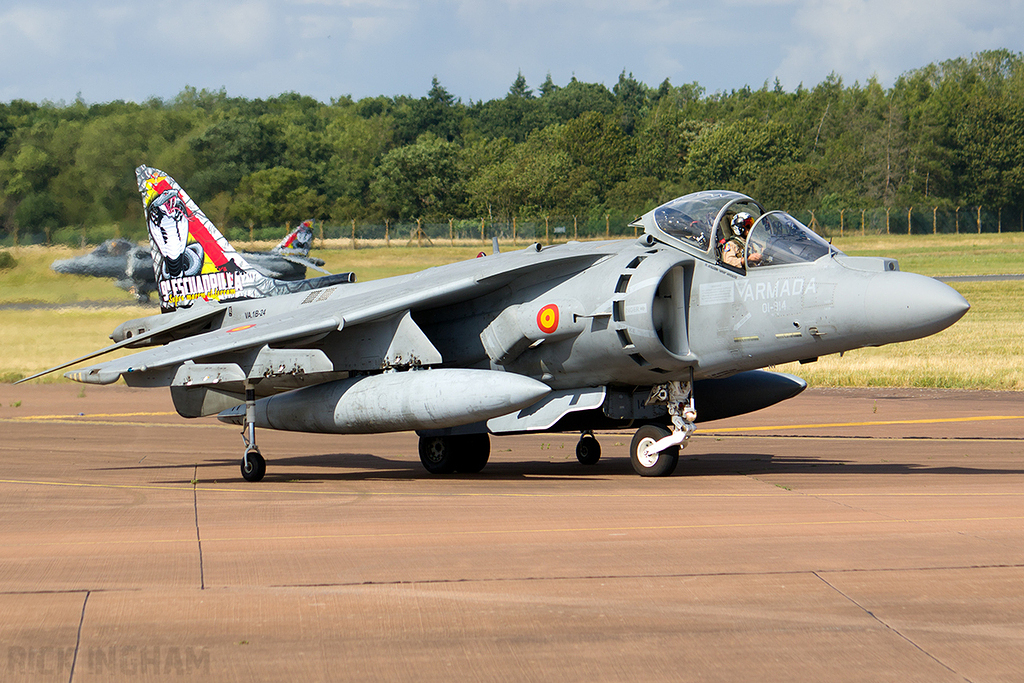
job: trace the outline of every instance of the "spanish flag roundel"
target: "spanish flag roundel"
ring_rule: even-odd
[[[559,310],[556,304],[549,304],[540,309],[537,316],[537,322],[539,329],[543,332],[548,334],[552,333],[558,328],[559,320]]]

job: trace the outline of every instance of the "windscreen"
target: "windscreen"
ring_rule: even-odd
[[[746,245],[748,261],[751,265],[756,265],[748,259],[753,254],[761,254],[761,258],[756,262],[757,266],[779,265],[814,261],[830,252],[841,253],[807,227],[785,212],[770,212],[761,217],[757,222],[751,232]]]

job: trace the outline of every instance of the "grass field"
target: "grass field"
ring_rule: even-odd
[[[802,376],[813,386],[906,386],[1024,390],[1024,282],[955,283],[954,287],[972,303],[972,310],[953,327],[926,339],[823,358],[814,364],[781,366],[777,369]],[[123,320],[156,312],[156,307],[129,306],[132,296],[114,287],[110,280],[56,274],[48,269],[51,261],[89,251],[64,248],[27,247],[10,250],[18,265],[0,271],[0,304],[32,303],[65,304],[96,301],[102,305],[92,308],[71,307],[42,310],[0,309],[0,381],[11,381],[108,345],[107,335]],[[901,269],[932,276],[1024,273],[1024,234],[1011,233],[999,235],[877,236],[847,236],[833,241],[838,248],[851,255],[889,256],[900,259]],[[478,242],[422,248],[399,246],[387,247],[362,244],[355,251],[343,240],[315,252],[332,272],[354,271],[362,282],[474,257],[481,250],[489,252],[491,248]],[[59,374],[38,381],[66,381]],[[269,248],[270,244],[256,244],[251,248]],[[504,251],[515,247],[503,243]]]

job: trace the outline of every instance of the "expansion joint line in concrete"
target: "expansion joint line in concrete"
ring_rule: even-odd
[[[81,643],[83,626],[87,604],[92,591],[86,591],[80,616],[80,622],[77,629],[76,642],[70,670],[69,683],[73,683],[75,670],[76,665]]]
[[[812,574],[827,586],[848,601],[854,605],[887,630],[901,639],[918,651],[954,675],[959,676],[968,683],[973,683],[968,679],[919,645],[910,638],[889,624],[822,576],[817,571],[813,571]]]
[[[200,579],[200,590],[205,590],[205,582],[202,543],[198,515],[198,464],[196,464],[194,470],[193,481],[194,515],[198,548]]]

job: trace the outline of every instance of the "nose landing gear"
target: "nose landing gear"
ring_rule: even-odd
[[[692,381],[684,382],[675,381],[653,387],[646,404],[665,404],[672,422],[672,431],[653,425],[645,425],[636,432],[630,447],[631,462],[636,472],[642,476],[668,476],[673,472],[678,462],[679,451],[686,446],[688,440],[695,430],[696,411],[692,394]]]

